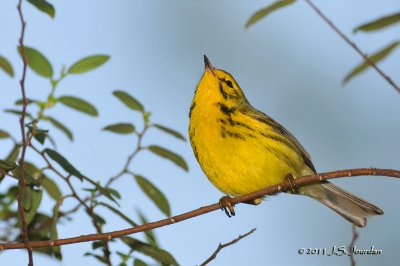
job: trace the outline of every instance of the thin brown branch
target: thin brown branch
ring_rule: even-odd
[[[215,259],[218,254],[222,249],[227,247],[236,243],[245,237],[253,233],[256,229],[256,227],[245,234],[244,235],[240,235],[235,239],[229,242],[224,244],[220,243],[217,248],[209,258],[203,262],[200,266],[204,266],[208,264],[213,260]]]
[[[72,193],[72,196],[77,199],[80,203],[85,208],[88,215],[90,216],[92,223],[96,230],[98,234],[103,234],[101,227],[97,221],[96,216],[93,210],[93,207],[86,204],[86,202],[81,198],[79,196],[70,181],[70,176],[68,176],[65,180],[67,183]],[[108,266],[112,266],[111,260],[110,255],[111,257],[111,253],[109,247],[108,241],[107,239],[103,239],[104,244],[103,247],[103,252],[104,256],[103,257],[104,261]]]
[[[19,187],[17,199],[18,205],[18,209],[21,222],[21,230],[22,238],[24,243],[24,247],[27,249],[29,261],[28,265],[33,266],[33,261],[32,248],[30,245],[28,234],[28,226],[23,203],[23,195],[26,185],[26,179],[24,167],[25,158],[26,152],[29,142],[26,135],[25,130],[25,120],[27,105],[27,100],[25,88],[25,84],[27,65],[27,61],[25,52],[24,41],[26,22],[25,22],[22,10],[22,0],[19,0],[17,7],[21,24],[21,32],[19,40],[20,50],[21,55],[23,64],[22,72],[22,76],[20,80],[20,85],[22,97],[22,110],[19,122],[20,122],[20,126],[22,139],[22,148],[21,155],[18,162],[19,166]]]
[[[325,21],[338,35],[356,51],[364,60],[366,62],[374,69],[379,73],[382,78],[386,80],[389,84],[397,90],[397,92],[400,92],[400,87],[384,72],[370,59],[366,53],[365,53],[352,41],[340,30],[335,25],[331,20],[327,18],[323,12],[311,1],[313,0],[305,0],[306,3]]]
[[[98,234],[103,234],[101,227],[97,221],[96,216],[93,210],[93,207],[88,205],[86,202],[86,200],[81,198],[76,191],[70,180],[70,176],[65,176],[60,173],[52,164],[43,152],[40,152],[34,145],[30,144],[33,150],[41,156],[47,164],[47,168],[54,172],[56,174],[63,180],[66,182],[71,192],[71,196],[76,199],[79,203],[79,205],[84,207],[87,213],[90,217],[92,223],[96,230]],[[108,266],[112,266],[111,259],[111,254],[108,243],[108,239],[103,239],[104,243],[103,247],[104,261]],[[75,207],[76,209],[79,207]]]
[[[136,147],[132,154],[128,156],[127,160],[124,165],[123,169],[116,175],[110,178],[106,184],[105,187],[109,187],[109,186],[123,175],[127,173],[128,171],[129,166],[134,158],[142,149],[142,140],[144,135],[148,129],[150,127],[146,124],[145,123],[143,130],[137,134],[138,137]]]
[[[352,228],[352,240],[348,248],[348,252],[350,253],[350,258],[351,266],[356,266],[356,263],[353,251],[353,247],[355,246],[355,243],[359,236],[355,225],[353,225]]]
[[[154,222],[149,223],[139,226],[101,234],[91,234],[57,240],[43,241],[32,241],[31,244],[32,248],[40,248],[52,246],[58,246],[91,241],[107,240],[150,230],[179,222],[199,216],[220,209],[219,203],[215,203],[189,212]],[[326,180],[343,177],[360,176],[383,176],[400,178],[400,170],[369,168],[360,168],[358,169],[342,170],[338,171],[315,174],[298,178],[291,183],[285,182],[251,193],[238,197],[232,199],[231,202],[235,204],[246,202],[268,195],[274,194],[291,190],[293,185],[298,186],[302,186],[307,184],[316,183]],[[0,244],[0,250],[13,249],[20,249],[26,246],[22,243],[10,243],[8,244]]]

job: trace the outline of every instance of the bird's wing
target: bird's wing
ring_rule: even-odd
[[[252,108],[251,113],[247,114],[257,120],[267,124],[271,126],[273,130],[284,137],[292,143],[296,149],[296,151],[303,159],[306,165],[315,172],[316,172],[315,168],[311,160],[311,156],[310,155],[297,139],[287,130],[281,125],[270,117],[262,112],[259,111],[253,107]]]

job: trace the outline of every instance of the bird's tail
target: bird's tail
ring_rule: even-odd
[[[345,191],[329,182],[326,182],[321,184],[317,184],[301,187],[299,193],[305,195],[312,197],[333,210],[355,225],[361,227],[365,227],[367,223],[367,217],[374,215],[382,215],[383,211],[376,206],[346,191]]]

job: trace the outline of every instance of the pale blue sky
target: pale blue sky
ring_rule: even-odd
[[[101,128],[110,123],[132,121],[140,127],[140,117],[120,104],[111,94],[116,89],[127,90],[153,112],[152,119],[176,129],[187,136],[188,112],[195,87],[203,71],[203,54],[207,54],[214,66],[227,70],[234,76],[254,106],[276,119],[294,134],[309,152],[317,169],[322,172],[357,167],[399,168],[400,132],[400,95],[371,69],[343,87],[341,81],[345,74],[362,59],[345,43],[302,1],[272,15],[246,30],[243,25],[252,13],[271,1],[205,1],[163,0],[141,1],[70,0],[52,2],[57,10],[54,21],[24,2],[24,11],[28,25],[25,42],[41,51],[49,58],[57,73],[63,64],[69,65],[85,56],[99,53],[111,55],[111,60],[99,69],[84,75],[72,76],[61,83],[56,95],[76,95],[95,104],[100,113],[99,118],[91,118],[57,105],[50,113],[66,123],[76,135],[73,144],[57,131],[53,131],[60,150],[82,173],[101,181],[120,170],[135,141],[128,137],[102,132]],[[306,256],[297,255],[298,248],[329,248],[348,244],[351,239],[351,227],[349,223],[328,209],[307,198],[289,195],[281,195],[268,199],[259,206],[238,205],[236,217],[229,219],[220,211],[156,230],[161,245],[172,253],[181,265],[196,265],[205,260],[221,242],[227,242],[257,226],[257,231],[237,244],[222,251],[212,265],[349,265],[349,257]],[[152,180],[168,197],[174,215],[216,202],[222,194],[208,182],[193,156],[190,145],[153,131],[145,139],[145,144],[158,144],[180,152],[188,162],[190,171],[186,173],[166,161],[143,152],[131,168]],[[382,249],[384,254],[377,256],[356,256],[359,265],[388,265],[400,259],[398,251],[400,214],[397,204],[400,182],[385,177],[361,177],[334,181],[342,186],[381,207],[385,212],[385,216],[370,219],[367,227],[361,230],[357,247]],[[326,14],[366,52],[372,52],[386,45],[400,35],[400,25],[374,34],[352,34],[352,29],[359,24],[399,10],[395,1],[340,1],[315,1]],[[16,48],[20,27],[15,6],[17,1],[3,1],[0,5],[0,54],[5,55],[14,65],[17,77],[22,73]],[[136,219],[135,210],[140,207],[152,221],[163,218],[162,214],[144,195],[129,176],[114,184],[124,197],[120,208],[127,215]],[[61,263],[39,255],[35,256],[36,265],[98,265],[94,259],[82,255],[91,248],[90,242],[62,247],[64,259]],[[0,109],[11,107],[20,94],[17,78],[12,79],[0,72]],[[83,212],[72,222],[59,227],[59,237],[67,237],[94,232],[89,220]],[[49,82],[29,71],[27,81],[28,97],[39,98],[48,94]],[[0,252],[1,265],[26,265],[25,251]],[[398,61],[400,53],[396,52],[380,66],[400,84]],[[18,122],[14,116],[0,112],[0,127],[18,135]],[[128,227],[123,221],[109,221],[104,230],[115,230]],[[12,144],[1,140],[0,154],[3,158]],[[46,196],[42,211],[50,213],[54,203]],[[118,260],[114,255],[113,261],[117,266]]]

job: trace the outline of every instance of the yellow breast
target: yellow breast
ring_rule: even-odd
[[[287,173],[300,174],[299,169],[303,168],[304,162],[295,151],[289,147],[282,136],[272,130],[270,126],[247,115],[240,110],[225,105],[223,97],[216,95],[211,90],[197,91],[191,108],[189,132],[191,144],[196,157],[202,169],[208,178],[218,189],[227,194],[234,196],[242,195],[282,182]]]
[[[315,170],[309,155],[293,135],[268,116],[252,107],[237,83],[231,75],[225,71],[213,67],[205,56],[205,71],[197,87],[189,114],[190,120],[189,130],[190,140],[194,153],[202,169],[210,181],[219,189],[225,193],[234,196],[243,195],[282,182],[288,173],[297,176],[311,173]]]

